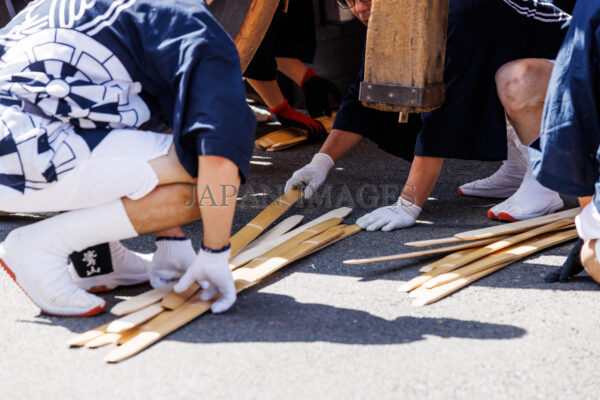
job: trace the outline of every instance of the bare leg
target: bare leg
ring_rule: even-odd
[[[273,109],[278,107],[283,103],[285,99],[276,81],[262,81],[250,79],[247,79],[248,82],[252,87],[260,96],[269,108]]]
[[[122,199],[127,214],[135,230],[139,234],[155,232],[190,222],[200,218],[200,213],[199,208],[195,203],[187,206],[184,204],[190,204],[191,193],[195,192],[191,186],[186,184],[171,184],[158,187],[148,195],[141,199],[133,201],[127,198]]]
[[[308,70],[308,67],[300,60],[296,58],[276,58],[278,69],[280,71],[285,75],[292,80],[299,86],[301,86],[303,78]]]
[[[597,256],[595,250],[597,239],[592,240],[586,240],[581,250],[581,260],[582,264],[588,273],[596,282],[600,283],[600,263]]]
[[[496,79],[499,97],[506,111],[508,117],[515,129],[522,143],[528,146],[539,134],[544,102],[548,84],[552,70],[553,64],[547,60],[537,59],[524,59],[508,63],[501,67],[496,75]],[[493,207],[488,212],[489,218],[510,221],[524,220],[552,213],[562,208],[564,204],[558,193],[546,188],[536,181],[529,165],[528,166],[522,182],[518,190],[505,201]],[[525,158],[528,150],[523,148]]]
[[[408,178],[403,190],[401,197],[411,203],[413,203],[420,207],[423,207],[434,188],[440,174],[443,165],[444,159],[440,158],[419,156],[415,156],[410,170]]]
[[[496,75],[496,79],[498,94],[510,121],[514,127],[522,143],[528,145],[539,136],[543,108],[548,85],[553,66],[552,62],[542,59],[523,59],[507,63],[500,68]]]

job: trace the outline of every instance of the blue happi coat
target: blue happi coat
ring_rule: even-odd
[[[600,191],[600,54],[600,2],[593,0],[579,0],[576,5],[570,27],[555,64],[549,86],[544,109],[540,138],[532,144],[531,161],[534,173],[539,181],[545,186],[565,194],[576,196],[590,196]],[[600,209],[600,198],[596,195],[594,200],[596,207]]]
[[[191,175],[197,175],[197,155],[216,155],[231,159],[238,167],[243,180],[247,177],[253,146],[253,135],[256,121],[246,104],[238,54],[231,39],[210,13],[204,1],[196,0],[165,1],[157,0],[38,0],[33,2],[0,31],[0,107],[12,106],[72,125],[92,149],[113,128],[160,130],[167,127],[173,130],[177,153],[182,164]],[[0,138],[0,184],[20,189],[19,179],[26,180],[25,173],[20,174],[19,158],[19,147],[24,138],[16,139],[6,129]],[[42,150],[52,149],[46,145]]]

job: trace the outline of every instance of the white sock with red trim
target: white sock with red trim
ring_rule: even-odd
[[[530,166],[528,166],[525,176],[518,190],[510,197],[506,200],[490,209],[487,215],[492,219],[496,219],[504,221],[516,221],[525,220],[553,213],[564,207],[564,203],[557,192],[551,190],[541,185],[534,177]],[[523,145],[523,152],[527,153],[527,147]]]

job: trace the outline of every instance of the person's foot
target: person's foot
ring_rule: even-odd
[[[120,286],[127,286],[140,284],[148,281],[152,254],[142,254],[131,251],[122,245],[119,241],[97,246],[72,254],[69,269],[73,282],[82,289],[92,293],[96,293],[108,291]],[[94,266],[89,265],[90,261],[94,262]],[[107,245],[108,249],[104,250]]]
[[[546,188],[536,181],[529,168],[520,187],[513,195],[503,202],[495,206],[488,211],[488,217],[494,220],[507,221],[514,222],[538,217],[556,212],[564,207],[564,203],[558,193]]]
[[[511,126],[507,130],[507,158],[499,169],[489,177],[464,184],[457,189],[460,195],[471,197],[508,198],[518,190],[527,169],[528,160],[521,150],[520,144]]]
[[[67,258],[56,253],[51,246],[46,246],[47,241],[36,230],[35,223],[12,231],[0,245],[0,265],[13,279],[29,297],[44,313],[57,316],[79,317],[96,315],[104,311],[106,307],[106,301],[81,289],[74,284],[69,274],[67,264]]]

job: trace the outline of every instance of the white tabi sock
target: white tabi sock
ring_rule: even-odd
[[[13,230],[0,246],[0,258],[4,267],[37,306],[49,314],[63,316],[90,316],[101,312],[107,307],[104,300],[81,289],[74,284],[68,271],[68,256],[72,253],[100,243],[124,239],[137,235],[127,215],[122,202],[118,200],[101,206],[68,212]],[[93,257],[88,257],[89,264],[92,268],[96,261]]]
[[[522,181],[527,168],[527,159],[520,150],[521,145],[512,126],[507,126],[507,158],[499,169],[493,174],[486,178],[467,183],[459,187],[458,192],[464,196],[499,198],[507,198],[516,192]]]
[[[148,281],[151,262],[152,258],[152,254],[144,254],[135,252],[128,249],[118,241],[108,242],[109,259],[101,259],[105,265],[100,265],[95,269],[90,268],[85,265],[85,260],[92,256],[98,255],[97,247],[103,248],[108,244],[91,247],[77,253],[71,254],[71,261],[74,261],[74,257],[79,256],[80,258],[77,269],[73,262],[69,263],[69,271],[74,282],[81,288],[92,293],[97,293],[111,290],[119,286],[137,285]]]
[[[534,177],[532,173],[531,167],[528,166],[525,176],[518,190],[509,198],[503,202],[495,206],[488,211],[488,216],[492,219],[497,219],[503,221],[516,221],[525,220],[553,213],[564,207],[564,203],[557,192],[548,189],[540,184]],[[523,146],[526,152],[526,146]]]

